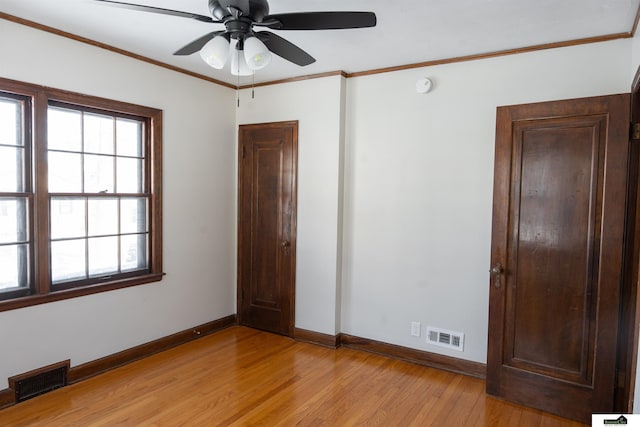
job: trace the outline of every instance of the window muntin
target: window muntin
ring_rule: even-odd
[[[162,280],[162,112],[156,109],[42,87],[0,78],[0,311],[22,307]]]

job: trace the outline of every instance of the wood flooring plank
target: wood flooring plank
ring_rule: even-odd
[[[301,371],[301,377],[295,384],[279,393],[272,395],[249,413],[238,419],[233,425],[275,425],[297,409],[306,410],[310,407],[309,402],[318,391],[330,385],[333,380],[329,374],[334,362],[331,357],[332,350],[323,349],[317,346],[312,346],[296,354],[295,369]]]
[[[485,393],[485,381],[349,348],[331,349],[244,327],[235,326],[19,404],[0,410],[1,426],[225,426],[342,426],[351,425],[374,426],[428,426],[433,425],[555,427],[583,426],[568,420],[489,397]]]

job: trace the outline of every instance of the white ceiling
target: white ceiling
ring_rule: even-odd
[[[274,31],[305,50],[318,60],[308,67],[300,67],[275,56],[268,68],[256,72],[255,81],[262,82],[340,70],[350,73],[545,44],[631,32],[640,0],[297,0],[270,0],[270,13],[343,10],[376,12],[378,24],[375,28],[321,31]],[[0,11],[12,15],[110,45],[133,53],[235,85],[238,79],[227,70],[216,70],[205,65],[197,53],[186,57],[172,56],[173,52],[206,33],[223,28],[221,24],[205,23],[189,19],[105,6],[93,0],[0,0]],[[209,15],[206,0],[125,0],[133,3]],[[242,77],[241,84],[251,83],[251,77]]]

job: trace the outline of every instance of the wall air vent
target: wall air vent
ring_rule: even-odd
[[[428,326],[427,328],[426,339],[427,343],[451,349],[459,351],[463,351],[464,334],[460,332],[456,332]]]
[[[9,384],[15,395],[15,402],[18,403],[67,385],[68,374],[70,361],[62,362],[9,378]]]

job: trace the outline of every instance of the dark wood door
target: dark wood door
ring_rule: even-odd
[[[238,315],[240,324],[292,336],[294,323],[296,220],[297,121],[254,125],[242,125],[239,129],[239,225],[238,252]]]
[[[628,94],[593,98],[504,107],[498,108],[497,115],[490,294],[487,392],[505,399],[585,422],[590,422],[592,412],[613,412],[616,371],[616,355],[623,253],[630,100]]]

